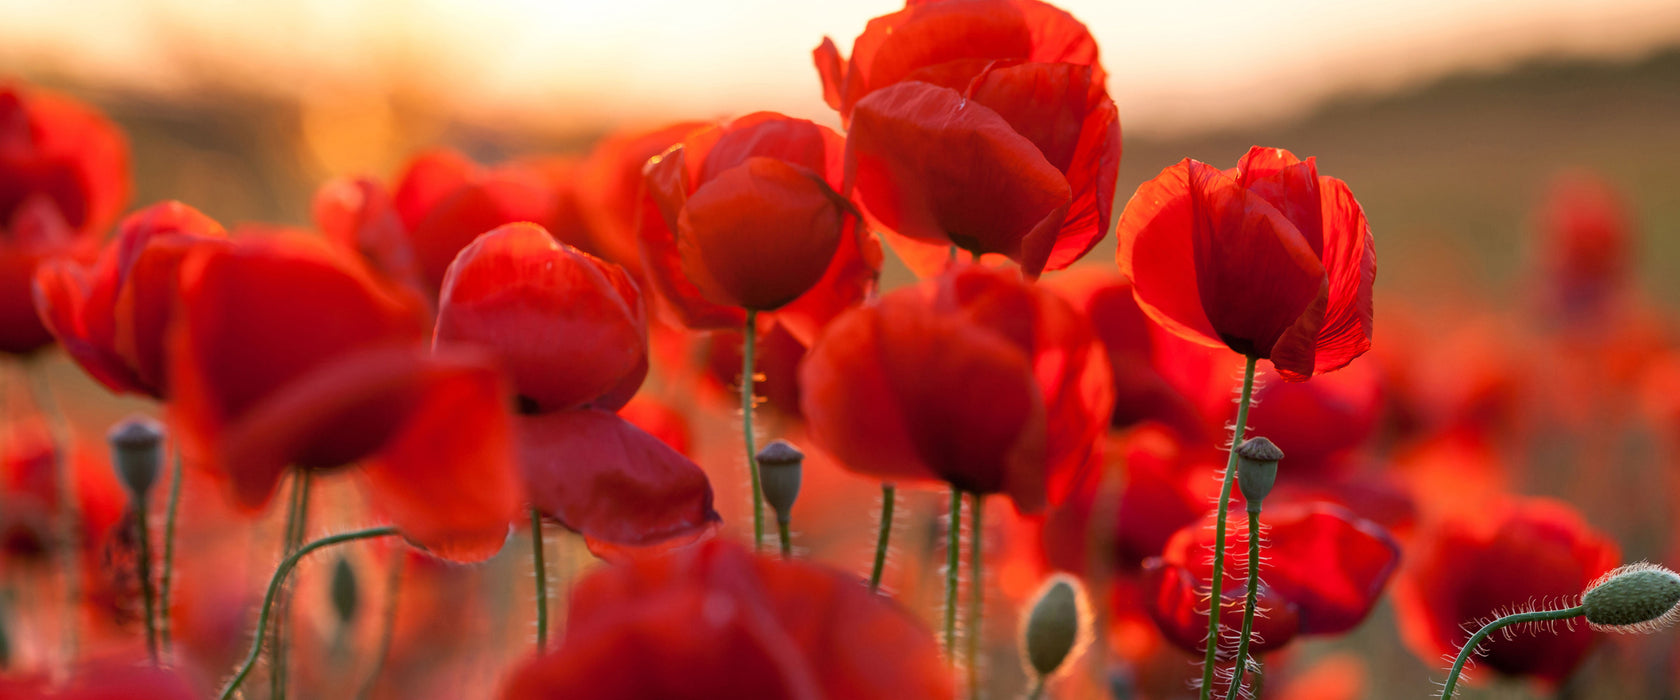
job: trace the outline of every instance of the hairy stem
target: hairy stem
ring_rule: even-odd
[[[533,506],[530,511],[531,522],[533,563],[534,571],[537,620],[536,645],[539,654],[546,651],[546,646],[548,623],[548,598],[547,569],[544,558],[544,546],[541,515],[539,510]]]
[[[882,507],[879,533],[869,583],[870,592],[877,592],[883,575],[890,540],[894,514],[896,489],[894,485],[887,483],[882,483]]]
[[[759,467],[756,457],[756,440],[753,424],[755,398],[754,389],[755,378],[756,311],[748,309],[743,329],[743,362],[741,395],[744,441],[752,488],[752,504],[755,552],[762,549],[764,534],[764,501]]]
[[[1205,646],[1200,700],[1207,700],[1211,697],[1220,631],[1219,626],[1223,603],[1222,593],[1227,516],[1229,503],[1236,470],[1237,457],[1236,448],[1240,445],[1245,433],[1257,362],[1257,358],[1249,356],[1246,361],[1234,432],[1217,507],[1216,530],[1210,588],[1209,628]]]
[[[270,671],[271,699],[280,700],[285,696],[287,679],[289,642],[285,623],[289,610],[291,596],[283,589],[278,604],[273,634],[273,645],[270,651]],[[286,522],[282,556],[291,557],[301,545],[306,531],[310,482],[310,473],[306,470],[296,470],[294,479]]]
[[[177,446],[172,468],[170,491],[167,500],[163,536],[163,549],[160,563],[158,604],[159,630],[161,644],[166,655],[172,652],[172,632],[170,610],[173,576],[173,558],[178,509],[181,496],[183,473],[183,459]]]
[[[261,654],[266,628],[272,610],[288,575],[303,557],[322,548],[346,542],[398,535],[395,527],[380,527],[327,536],[304,545],[281,562],[269,584],[259,615],[255,632],[253,646],[241,666],[219,694],[221,700],[231,698],[255,666]]]
[[[1260,514],[1256,512],[1248,512],[1249,531],[1247,583],[1241,635],[1230,687],[1226,695],[1227,700],[1238,700],[1247,662],[1257,599],[1257,592],[1259,580],[1260,546]]]
[[[136,531],[138,550],[138,576],[140,581],[148,658],[153,666],[159,666],[158,631],[152,577],[149,517],[149,502],[144,496],[136,496],[134,505],[136,510]]]
[[[1470,638],[1462,647],[1447,677],[1441,696],[1442,700],[1449,700],[1453,697],[1460,674],[1469,657],[1482,642],[1493,632],[1510,625],[1528,622],[1564,620],[1586,614],[1584,605],[1570,608],[1555,610],[1544,610],[1512,614],[1497,619],[1485,625]]]
[[[953,486],[951,492],[945,589],[944,630],[944,639],[948,663],[954,664],[957,653],[955,644],[960,558],[960,543],[962,500],[962,492]]]

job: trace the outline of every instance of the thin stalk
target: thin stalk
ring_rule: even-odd
[[[1039,675],[1036,679],[1028,696],[1028,700],[1040,700],[1045,692],[1047,679]]]
[[[150,543],[149,504],[145,496],[135,496],[138,555],[138,576],[140,580],[148,657],[154,667],[159,665],[158,629],[154,603]]]
[[[869,583],[869,588],[872,593],[877,592],[883,575],[893,522],[896,490],[894,485],[887,483],[882,483],[882,508],[879,532]]]
[[[381,619],[381,631],[377,648],[373,656],[373,665],[357,698],[371,697],[389,655],[393,641],[398,604],[401,579],[407,558],[405,551],[398,551],[393,554],[393,560],[388,568],[385,596]]]
[[[285,527],[283,546],[283,556],[289,557],[297,551],[303,540],[307,527],[307,516],[310,485],[310,473],[306,470],[296,470]],[[273,635],[273,645],[270,651],[271,684],[271,699],[280,700],[285,696],[287,679],[289,642],[286,621],[292,596],[283,591],[278,606]]]
[[[326,536],[303,546],[281,562],[269,584],[263,605],[260,609],[252,647],[245,660],[218,696],[223,700],[231,698],[257,663],[262,651],[262,643],[270,615],[287,576],[303,557],[322,548],[351,541],[398,535],[395,527],[379,527]]]
[[[970,588],[967,633],[967,672],[970,700],[978,700],[980,696],[979,672],[978,665],[983,613],[982,554],[983,527],[982,522],[982,496],[975,492],[971,497]]]
[[[1249,531],[1247,583],[1241,637],[1230,686],[1226,696],[1227,700],[1235,700],[1239,697],[1248,657],[1257,600],[1257,592],[1259,580],[1260,546],[1260,514],[1256,512],[1248,512]]]
[[[44,362],[37,361],[28,363],[26,370],[29,391],[33,404],[45,416],[52,445],[52,466],[59,503],[59,520],[57,524],[59,539],[58,553],[63,569],[66,610],[63,643],[66,665],[73,664],[78,655],[79,639],[78,616],[82,608],[81,561],[80,512],[74,480],[65,452],[69,444],[68,424],[49,386]]]
[[[754,390],[755,374],[756,317],[757,311],[749,309],[746,313],[746,318],[743,329],[743,361],[741,397],[743,417],[743,431],[752,489],[752,505],[755,552],[762,549],[764,534],[764,503],[759,468],[757,461],[753,421],[755,398]]]
[[[1243,381],[1234,432],[1217,507],[1216,530],[1210,588],[1209,630],[1205,650],[1200,700],[1208,700],[1211,696],[1220,630],[1220,615],[1223,605],[1222,593],[1227,515],[1237,462],[1236,448],[1241,444],[1246,428],[1257,362],[1257,358],[1250,356],[1246,358]]]
[[[780,543],[780,550],[783,558],[792,558],[792,553],[790,529],[789,523],[778,520],[778,531]]]
[[[1586,614],[1584,605],[1570,608],[1555,610],[1542,610],[1508,615],[1490,622],[1473,635],[1462,647],[1450,671],[1440,696],[1442,700],[1450,700],[1453,696],[1460,674],[1469,657],[1489,634],[1509,625],[1530,622],[1564,620]]]
[[[172,468],[171,483],[166,508],[163,536],[163,551],[160,563],[158,607],[159,605],[159,632],[161,644],[166,655],[172,652],[172,631],[170,610],[173,576],[173,558],[177,519],[184,472],[182,458],[178,446]]]
[[[537,635],[536,643],[539,654],[546,651],[548,620],[548,603],[547,570],[544,560],[544,548],[541,515],[536,507],[530,509],[534,568],[536,589]]]
[[[951,492],[945,591],[944,639],[948,663],[954,665],[957,654],[955,643],[960,559],[960,543],[962,500],[962,492],[953,486]]]

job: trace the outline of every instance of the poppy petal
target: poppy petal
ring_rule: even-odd
[[[1130,279],[1137,303],[1151,318],[1178,336],[1212,347],[1224,346],[1202,306],[1198,289],[1195,240],[1187,233],[1196,225],[1190,192],[1191,160],[1186,159],[1163,170],[1159,175],[1138,188],[1122,212],[1117,228],[1119,243],[1117,260],[1121,273]]]
[[[1326,309],[1324,324],[1319,331],[1313,369],[1313,373],[1324,373],[1342,368],[1370,349],[1373,323],[1372,291],[1376,274],[1374,239],[1364,213],[1343,181],[1325,176],[1322,180],[1325,237],[1324,264],[1329,280],[1329,304]]]

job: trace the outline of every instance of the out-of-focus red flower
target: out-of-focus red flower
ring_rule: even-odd
[[[646,276],[684,325],[697,329],[741,327],[745,310],[769,311],[790,307],[783,315],[809,318],[805,326],[813,330],[842,309],[861,300],[872,287],[881,261],[878,246],[860,227],[853,206],[839,194],[844,146],[839,134],[811,122],[762,111],[686,135],[680,144],[649,162],[644,176],[648,196],[638,231]]]
[[[1116,272],[1095,266],[1081,266],[1045,279],[1044,284],[1064,297],[1077,309],[1090,318],[1093,328],[1107,350],[1114,379],[1115,397],[1112,425],[1117,428],[1129,427],[1144,421],[1154,421],[1170,427],[1186,440],[1213,440],[1215,435],[1206,433],[1196,405],[1163,377],[1159,367],[1177,360],[1184,344],[1175,337],[1160,332],[1138,306],[1133,296],[1130,282]]]
[[[976,253],[1000,253],[1018,262],[1028,276],[1066,267],[1089,251],[1107,231],[1121,152],[1120,125],[1093,37],[1082,23],[1058,8],[1033,0],[910,2],[903,10],[873,19],[855,41],[850,60],[842,59],[831,38],[813,51],[826,99],[849,125],[848,148],[854,162],[858,197],[870,214],[895,235],[887,238],[914,270],[927,275],[941,269],[952,244]]]
[[[639,281],[645,281],[637,232],[637,216],[645,214],[641,205],[644,189],[643,170],[649,160],[683,141],[683,136],[708,126],[707,122],[691,121],[671,124],[653,130],[617,133],[602,139],[580,165],[576,175],[575,192],[580,213],[590,232],[596,255],[625,267]]]
[[[161,400],[168,396],[165,368],[165,336],[177,296],[179,263],[195,245],[226,238],[221,225],[180,202],[163,202],[130,215],[90,269],[70,259],[45,260],[36,272],[37,304],[41,318],[74,360],[88,373],[114,392],[144,394]]]
[[[475,560],[498,552],[518,503],[506,386],[487,358],[461,350],[429,355],[423,345],[424,319],[409,298],[381,286],[367,269],[318,238],[278,235],[243,238],[228,246],[200,246],[181,264],[181,298],[172,341],[171,414],[189,460],[227,478],[237,502],[249,510],[268,504],[287,466],[320,471],[358,463],[379,507],[411,541],[445,558]]]
[[[755,395],[764,401],[764,405],[790,416],[800,416],[798,368],[809,349],[780,322],[760,323],[761,329],[755,345],[755,364],[759,376],[754,385]],[[701,380],[710,393],[725,397],[725,403],[739,403],[739,381],[742,370],[743,333],[732,330],[710,331],[701,342],[705,361]]]
[[[525,662],[502,688],[502,697],[511,699],[585,697],[609,700],[739,697],[800,700],[898,698],[948,699],[952,692],[950,676],[930,633],[891,600],[871,594],[855,577],[806,562],[754,556],[735,544],[714,540],[668,555],[600,569],[577,584],[572,596],[565,643],[550,653]]]
[[[556,196],[542,172],[529,166],[515,165],[486,169],[455,152],[440,149],[421,153],[409,162],[390,190],[370,178],[333,180],[318,190],[313,207],[316,224],[329,238],[359,252],[380,273],[421,291],[426,298],[435,298],[448,268],[458,253],[479,235],[504,224],[523,221],[548,222],[555,216]]]
[[[1113,389],[1104,351],[1084,318],[1054,294],[1023,281],[1016,273],[963,264],[935,279],[885,295],[878,303],[853,310],[836,319],[806,357],[800,375],[802,409],[814,440],[852,470],[889,479],[938,480],[977,494],[1008,493],[1020,511],[1037,512],[1048,500],[1059,503],[1072,488],[1108,422]]]
[[[1399,562],[1399,546],[1383,528],[1335,505],[1318,504],[1269,507],[1262,520],[1267,529],[1262,554],[1259,605],[1267,610],[1265,617],[1257,616],[1251,649],[1259,653],[1279,649],[1300,634],[1343,634],[1359,624],[1375,604]],[[1145,588],[1153,617],[1168,639],[1190,653],[1201,655],[1208,625],[1206,602],[1212,577],[1210,552],[1215,535],[1210,519],[1184,528],[1169,542],[1162,556],[1147,563]],[[1233,518],[1226,541],[1228,564],[1221,590],[1224,604],[1221,620],[1223,629],[1240,631],[1248,560],[1248,531],[1243,518]]]
[[[114,220],[130,196],[128,143],[114,124],[87,106],[55,94],[0,83],[0,353],[25,354],[51,343],[53,338],[36,314],[31,282],[40,261],[65,255],[85,260],[91,258],[99,237]]]
[[[617,415],[600,410],[567,410],[519,418],[521,466],[532,503],[542,512],[573,531],[608,544],[639,547],[705,534],[721,520],[713,508],[713,493],[707,475],[680,452]]]
[[[1573,600],[1601,574],[1620,564],[1620,550],[1612,539],[1590,527],[1572,507],[1549,499],[1488,500],[1478,509],[1448,517],[1420,537],[1396,586],[1395,603],[1402,640],[1419,658],[1431,663],[1445,655],[1454,655],[1481,622],[1529,606],[1536,601]],[[1506,675],[1529,676],[1551,685],[1564,681],[1585,658],[1596,638],[1585,626],[1569,630],[1561,626],[1549,633],[1503,638],[1496,634],[1485,642],[1487,654],[1477,656],[1476,663]]]
[[[38,698],[44,700],[197,700],[206,697],[202,682],[181,669],[154,667],[137,655],[132,657],[107,657],[79,663],[70,672],[70,678],[61,685],[56,685],[48,677],[40,676],[12,679],[0,678],[0,698]]]
[[[666,403],[650,397],[646,394],[639,394],[618,410],[619,415],[641,430],[655,437],[677,452],[686,456],[690,454],[694,438],[687,415]]]
[[[590,406],[611,411],[621,407],[639,389],[647,373],[647,325],[640,291],[622,268],[560,243],[539,226],[527,223],[505,225],[482,235],[462,250],[443,281],[434,339],[438,346],[467,342],[490,349],[503,361],[528,412],[546,412]]]
[[[1633,221],[1629,206],[1615,189],[1601,177],[1593,173],[1578,172],[1560,175],[1551,183],[1537,217],[1541,303],[1547,319],[1591,323],[1623,288],[1631,268],[1635,245]]]
[[[1286,150],[1253,147],[1230,172],[1187,158],[1138,188],[1120,218],[1118,262],[1122,273],[1131,279],[1138,304],[1160,324],[1188,340],[1271,361],[1285,380],[1299,381],[1343,367],[1370,348],[1372,325],[1372,290],[1376,269],[1374,242],[1363,212],[1343,181],[1318,175],[1314,158],[1302,161]]]

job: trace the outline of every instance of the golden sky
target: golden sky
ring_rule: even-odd
[[[508,119],[561,131],[770,109],[831,122],[808,53],[828,34],[846,51],[869,18],[900,7],[894,0],[294,0],[275,2],[221,0],[0,0],[0,65],[102,86],[185,93],[228,84],[262,92],[343,95],[398,90],[446,103],[452,113],[473,121]],[[1160,134],[1288,117],[1339,91],[1387,91],[1462,69],[1494,69],[1532,56],[1558,54],[1628,59],[1680,40],[1680,2],[1669,0],[1203,0],[1192,1],[1068,0],[1060,5],[1088,24],[1097,37],[1127,132]]]

